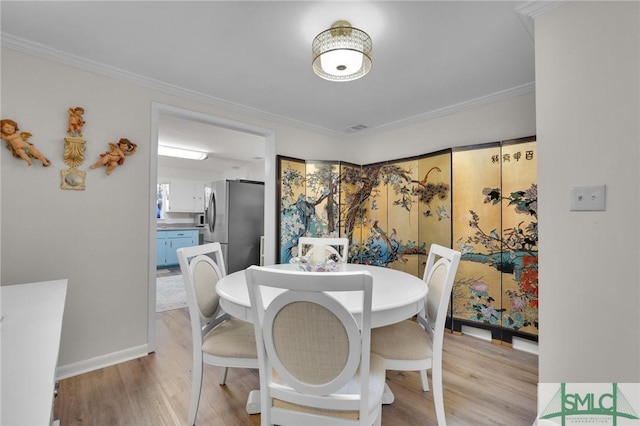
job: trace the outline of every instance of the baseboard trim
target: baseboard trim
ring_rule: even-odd
[[[117,364],[146,356],[150,352],[147,344],[107,354],[81,361],[74,363],[58,366],[56,370],[56,379],[61,380],[107,367]]]
[[[513,348],[522,351],[537,355],[539,355],[538,346],[538,342],[534,342],[514,336],[512,340],[512,344]]]
[[[517,337],[521,339],[527,340],[537,344],[538,340],[538,335],[524,332],[514,329],[503,327],[497,324],[488,324],[481,322],[456,318],[451,321],[451,326],[453,331],[459,331],[465,334],[471,334],[475,335],[477,331],[469,331],[468,327],[473,329],[486,330],[482,332],[483,336],[488,330],[491,340],[498,340],[512,345],[513,338]],[[487,335],[485,338],[489,338]]]
[[[538,342],[534,342],[514,335],[511,342],[507,342],[497,339],[492,338],[491,330],[489,330],[463,325],[462,324],[460,334],[467,335],[486,341],[514,349],[538,355]]]
[[[473,327],[465,325],[462,325],[461,330],[462,335],[469,335],[482,340],[490,342],[494,342],[495,339],[492,339],[491,331],[487,330]]]

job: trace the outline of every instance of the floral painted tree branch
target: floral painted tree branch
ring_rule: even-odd
[[[393,200],[393,205],[398,206],[409,212],[415,203],[420,203],[428,206],[434,198],[446,199],[450,191],[449,185],[443,182],[435,183],[428,182],[429,175],[434,171],[441,172],[440,168],[434,167],[429,170],[421,181],[413,180],[411,171],[394,164],[386,164],[362,169],[354,168],[344,168],[340,181],[349,183],[356,187],[356,191],[351,193],[345,191],[347,201],[346,206],[347,210],[344,219],[344,224],[346,236],[351,239],[355,230],[359,226],[369,226],[368,219],[367,201],[371,201],[371,209],[375,209],[375,200],[379,186],[384,185],[390,188],[397,195],[397,199]],[[403,260],[403,254],[408,253],[415,254],[421,250],[414,241],[403,242],[397,238],[394,228],[389,235],[375,223],[371,226],[372,232],[368,240],[363,243],[358,252],[354,254],[354,261],[384,266],[396,260]],[[442,208],[444,213],[438,217],[447,217],[446,209]],[[431,208],[426,211],[425,216],[431,216]],[[383,243],[379,244],[378,238]]]
[[[339,188],[339,174],[334,172],[331,165],[322,165],[313,173],[307,174],[306,183],[313,192],[320,192],[321,196],[313,202],[315,207],[327,199],[326,211],[327,213],[327,228],[328,234],[335,234],[337,226],[336,220],[339,204],[336,200]]]

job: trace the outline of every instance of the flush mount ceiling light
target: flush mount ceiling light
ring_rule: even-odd
[[[158,155],[165,156],[187,159],[196,160],[204,160],[208,158],[208,153],[197,151],[179,148],[164,146],[159,144],[158,149]]]
[[[349,81],[357,79],[367,74],[371,68],[372,41],[368,34],[357,28],[352,27],[348,21],[340,20],[334,23],[331,28],[322,32],[315,37],[312,44],[312,64],[314,72],[319,76],[329,81]]]

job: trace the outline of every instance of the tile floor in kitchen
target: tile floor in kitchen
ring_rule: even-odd
[[[181,273],[180,267],[177,265],[173,266],[171,266],[159,268],[156,270],[156,274],[157,278],[162,277],[164,277],[174,275],[180,275]]]

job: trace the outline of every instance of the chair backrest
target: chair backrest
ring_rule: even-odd
[[[221,245],[217,242],[195,246],[179,248],[177,253],[185,287],[191,322],[194,341],[194,347],[199,347],[197,342],[202,343],[202,337],[212,328],[228,316],[220,308],[219,297],[216,291],[216,285],[219,280],[226,275]]]
[[[432,244],[429,253],[423,279],[427,283],[428,291],[425,301],[424,309],[419,313],[418,318],[419,322],[425,327],[432,337],[434,346],[442,344],[445,322],[453,284],[460,259],[462,253],[436,244]]]
[[[349,238],[312,237],[300,237],[298,240],[298,256],[311,255],[314,250],[314,246],[319,247],[324,247],[325,252],[328,254],[336,254],[342,258],[345,262],[348,260],[349,244]]]
[[[269,411],[274,400],[321,409],[347,410],[359,412],[361,417],[367,414],[370,359],[370,344],[372,277],[367,271],[329,273],[316,273],[273,269],[251,266],[245,271],[255,328],[260,369],[261,415],[266,416],[267,424],[271,424]],[[357,319],[339,302],[326,291],[354,292],[355,297],[362,297],[362,312]],[[340,388],[360,374],[360,386],[353,389],[353,397],[337,399],[329,397]]]

